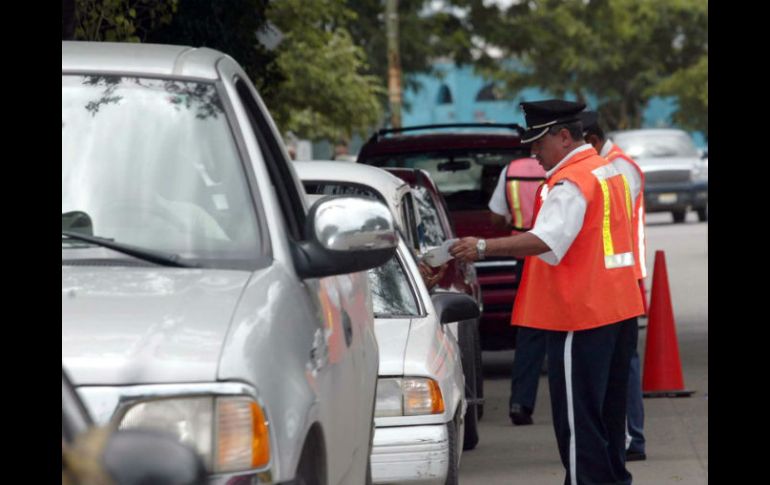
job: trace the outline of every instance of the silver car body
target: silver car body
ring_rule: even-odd
[[[441,324],[432,303],[430,294],[421,277],[416,262],[404,242],[399,245],[398,258],[408,277],[411,290],[416,298],[421,314],[410,318],[375,318],[377,339],[380,347],[380,366],[379,373],[381,377],[428,377],[438,382],[445,404],[444,413],[430,415],[377,417],[371,463],[374,483],[409,483],[442,484],[446,482],[450,451],[447,425],[453,425],[457,428],[456,458],[458,465],[463,447],[464,417],[467,405],[464,395],[464,378],[459,347],[456,336],[449,328],[458,324]]]
[[[240,103],[235,81],[240,78],[268,121],[271,135],[277,140],[284,159],[288,159],[276,129],[261,99],[238,64],[225,54],[211,49],[152,45],[62,42],[62,73],[155,77],[212,82],[225,103],[226,116],[239,146],[241,161],[254,174],[251,184],[265,249],[264,262],[255,270],[172,268],[150,265],[81,265],[62,254],[62,361],[97,423],[120,418],[125,409],[138,401],[213,394],[251,396],[263,407],[270,431],[270,463],[264,468],[212,476],[211,483],[225,483],[234,476],[250,477],[250,483],[272,483],[293,480],[304,445],[311,446],[314,454],[327,458],[327,483],[359,485],[365,476],[369,452],[377,371],[379,362],[366,272],[300,280],[291,255],[286,222],[245,107]],[[103,248],[93,248],[91,259],[105,253],[115,254]],[[305,192],[292,171],[293,184],[300,195]],[[332,347],[349,336],[349,345]]]
[[[683,130],[673,129],[641,129],[610,132],[607,136],[637,162],[645,175],[645,203],[647,212],[671,211],[683,214],[688,208],[701,212],[706,210],[708,201],[708,164],[696,148],[689,134]]]

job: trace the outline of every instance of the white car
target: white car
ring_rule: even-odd
[[[464,420],[467,404],[464,394],[464,379],[458,342],[449,328],[454,322],[471,320],[480,316],[476,301],[464,294],[452,292],[429,293],[420,276],[416,261],[402,240],[395,258],[381,267],[369,271],[369,280],[375,317],[375,330],[380,351],[379,374],[375,413],[375,431],[371,462],[373,483],[457,484],[460,459],[463,446]]]
[[[430,294],[423,281],[409,245],[401,238],[396,256],[384,265],[368,272],[380,358],[375,415],[375,432],[371,460],[373,483],[457,484],[460,458],[463,447],[465,419],[467,405],[461,355],[457,338],[459,325],[467,325],[479,316],[479,308],[475,300],[467,295],[453,292],[441,292]],[[306,188],[318,193],[307,195],[309,204],[326,195],[335,195],[342,183],[356,183],[360,195],[374,195],[387,202],[391,209],[398,211],[404,203],[394,196],[401,190],[400,180],[378,168],[346,164],[350,171],[325,171],[335,162],[295,162],[295,167]],[[308,187],[308,180],[318,184],[324,171],[325,187]],[[350,184],[343,194],[350,195]]]
[[[411,187],[407,180],[384,169],[363,164],[334,161],[307,161],[293,163],[307,194],[312,194],[312,201],[321,196],[339,195],[366,196],[382,202],[391,210],[396,228],[401,234],[408,247],[419,257],[427,250],[432,249],[451,233],[440,229],[441,235],[431,238],[420,238],[420,234],[425,236],[431,220],[431,212],[419,189]],[[465,424],[462,449],[469,450],[475,448],[479,440],[478,423],[481,403],[480,392],[483,388],[483,381],[481,365],[481,354],[478,318],[458,325],[449,326],[460,345],[465,381],[465,396],[469,405],[464,418]],[[447,278],[438,286],[448,291],[460,291],[475,297],[477,302],[481,300],[479,291],[466,291],[471,284],[478,283],[474,269],[461,271],[459,265],[450,265],[448,273],[450,284],[446,285]],[[432,217],[434,221],[440,216],[434,205]],[[422,224],[420,215],[421,209],[426,216]],[[428,174],[424,172],[419,176],[429,178]],[[402,174],[407,170],[401,169]]]

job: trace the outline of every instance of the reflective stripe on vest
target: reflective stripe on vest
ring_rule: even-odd
[[[635,262],[635,269],[638,279],[645,278],[647,274],[646,267],[646,240],[644,227],[645,223],[644,192],[644,184],[645,186],[644,174],[640,167],[615,144],[614,144],[607,155],[607,160],[613,163],[620,159],[630,164],[636,171],[639,176],[640,184],[639,193],[635,201],[631,201],[630,187],[628,187],[628,194],[629,202],[633,209],[631,213],[632,227],[632,232],[634,244]]]
[[[621,174],[614,165],[608,164],[592,171],[593,174],[599,182],[602,193],[603,207],[603,220],[602,227],[605,267],[609,269],[618,268],[628,266],[633,266],[634,260],[633,251],[616,255],[612,238],[611,215],[612,210],[608,180],[613,177],[619,177],[622,181],[625,193],[627,221],[631,224],[630,189],[626,177]]]

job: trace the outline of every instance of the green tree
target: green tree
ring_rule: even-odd
[[[453,59],[458,65],[473,62],[470,24],[459,12],[445,9],[439,10],[428,8],[436,2],[429,0],[399,0],[398,8],[399,14],[400,59],[403,76],[403,87],[415,90],[421,89],[416,80],[416,75],[422,73],[441,74],[434,70],[434,62],[439,59]],[[386,86],[387,76],[387,49],[384,0],[347,0],[349,7],[356,14],[348,25],[355,43],[363,48],[369,61],[367,72],[382,80],[382,85]],[[383,106],[387,106],[386,91],[380,100]]]
[[[511,4],[506,10],[481,0],[455,0],[457,4],[470,8],[469,22],[471,31],[481,36],[486,44],[497,47],[509,58],[515,59],[518,64],[514,70],[509,63],[497,62],[487,55],[480,56],[475,63],[481,72],[504,81],[508,92],[513,94],[525,87],[536,86],[560,98],[570,92],[583,101],[591,94],[598,99],[598,109],[609,128],[620,129],[640,126],[642,110],[651,96],[665,92],[679,96],[685,94],[696,99],[707,98],[707,83],[691,87],[699,94],[687,94],[682,89],[682,71],[693,68],[703,56],[707,57],[708,13],[706,0],[533,0]],[[693,121],[707,119],[702,113],[691,113],[686,118]],[[698,107],[680,97],[680,106]],[[698,123],[697,128],[705,131],[706,127]]]
[[[313,139],[327,138],[336,139],[348,137],[355,132],[364,134],[382,122],[382,108],[377,96],[384,94],[383,79],[365,73],[367,69],[366,55],[363,49],[355,44],[346,26],[355,19],[355,13],[346,6],[343,0],[280,0],[269,5],[268,17],[283,34],[283,38],[277,49],[276,65],[286,79],[271,97],[265,97],[265,101],[281,130],[293,132],[301,137]]]
[[[696,63],[689,67],[678,71],[668,78],[661,81],[653,90],[655,94],[675,96],[678,100],[678,109],[673,116],[674,122],[685,129],[701,131],[708,138],[708,56],[704,55]]]
[[[177,10],[178,0],[75,0],[75,24],[74,33],[75,39],[94,41],[139,42],[145,40],[148,33],[157,28],[170,22],[173,14]],[[70,2],[63,2],[63,7],[66,14]]]

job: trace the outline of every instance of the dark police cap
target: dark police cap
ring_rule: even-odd
[[[554,99],[541,101],[519,103],[524,113],[527,126],[527,130],[524,134],[521,141],[523,143],[530,143],[540,138],[545,135],[550,127],[559,124],[580,121],[579,113],[584,110],[586,105],[584,103],[574,102],[563,100]]]
[[[598,113],[595,111],[585,111],[580,114],[580,120],[583,126],[584,132],[590,129],[594,129],[598,128]]]

